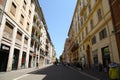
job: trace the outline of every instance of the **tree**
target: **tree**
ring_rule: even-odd
[[[60,57],[60,62],[62,62],[62,54]]]

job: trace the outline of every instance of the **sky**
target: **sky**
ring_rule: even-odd
[[[59,57],[62,53],[64,49],[64,45],[65,41],[68,36],[68,33],[72,19],[74,12],[77,0],[39,0],[40,7],[42,8],[43,13],[48,29],[49,34],[52,42],[54,46],[56,53],[56,57],[59,58]]]

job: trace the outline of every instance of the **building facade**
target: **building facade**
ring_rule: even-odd
[[[0,71],[9,71],[13,70],[22,69],[30,67],[38,67],[42,65],[40,63],[42,62],[41,57],[42,54],[45,57],[45,53],[44,52],[42,53],[41,50],[42,46],[48,45],[49,41],[50,41],[49,34],[48,34],[45,21],[41,8],[40,8],[38,0],[0,0]],[[42,34],[42,28],[44,32]],[[48,39],[48,42],[46,42],[46,39]],[[44,43],[41,42],[42,39]],[[41,38],[41,37],[45,37],[45,38]],[[44,51],[46,52],[46,48]],[[50,53],[48,50],[48,54]],[[45,36],[42,36],[43,35]],[[48,48],[49,50],[49,47]]]
[[[72,20],[70,28],[68,34],[70,35],[71,32],[71,36],[68,37],[71,39],[71,43],[69,47],[69,53],[71,54],[70,57],[71,63],[77,63],[75,62],[81,63],[85,65],[89,68],[93,66],[95,66],[97,67],[99,63],[102,63],[104,67],[107,67],[110,62],[113,62],[120,63],[119,59],[118,55],[119,57],[117,46],[115,35],[113,32],[114,30],[111,14],[109,3],[109,0],[78,0],[76,6],[74,14]],[[72,35],[73,39],[70,38]],[[71,31],[73,31],[73,35],[72,33]]]
[[[120,1],[118,0],[108,0],[110,1],[110,5],[112,17],[114,29],[113,33],[115,33],[116,37],[117,44],[119,56],[119,60],[120,58],[120,42],[119,44],[120,40]]]

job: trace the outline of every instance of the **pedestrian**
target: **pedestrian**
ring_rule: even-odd
[[[109,64],[109,79],[112,80],[120,80],[120,76],[118,64],[113,62]]]
[[[102,63],[99,63],[98,68],[99,72],[102,72],[103,71],[103,67]]]
[[[83,67],[81,61],[80,63],[79,66],[80,64],[80,69],[83,70]]]

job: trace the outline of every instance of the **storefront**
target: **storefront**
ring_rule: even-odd
[[[6,71],[7,67],[9,54],[10,48],[10,47],[4,44],[1,44],[0,53],[0,71]]]
[[[107,67],[110,62],[111,62],[110,59],[110,54],[109,47],[107,46],[103,48],[102,49],[102,54],[103,66],[106,67]]]
[[[18,49],[14,49],[13,59],[12,64],[12,70],[17,70],[18,66],[19,54],[19,50]]]
[[[22,64],[21,65],[22,69],[25,68],[26,58],[26,52],[23,52],[22,57]]]
[[[96,69],[98,66],[98,49],[97,49],[93,51],[92,50],[93,61],[93,65]]]

